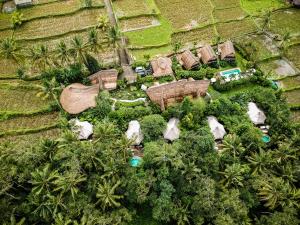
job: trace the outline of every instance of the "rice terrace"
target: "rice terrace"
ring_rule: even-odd
[[[300,0],[4,0],[0,1],[0,224],[9,225],[184,225],[300,225],[300,175],[299,171],[300,135]]]

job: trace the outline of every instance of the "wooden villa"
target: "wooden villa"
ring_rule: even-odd
[[[186,50],[181,54],[177,56],[177,58],[179,62],[185,69],[190,70],[198,66],[199,66],[200,63],[198,58],[189,50]]]
[[[172,62],[170,58],[164,57],[160,57],[156,59],[151,61],[151,65],[153,70],[153,76],[156,77],[160,77],[164,76],[173,75],[172,66]]]
[[[32,0],[14,0],[15,5],[19,8],[22,7],[24,7],[32,5]]]
[[[117,88],[117,85],[118,71],[114,69],[109,69],[111,70],[102,70],[88,77],[92,84],[100,84],[100,89],[105,90],[113,90]]]
[[[159,105],[160,105],[161,110],[164,111],[167,106],[173,103],[182,101],[186,96],[196,97],[205,96],[209,86],[210,82],[209,80],[189,80],[183,79],[185,80],[181,80],[165,84],[150,87],[146,92],[149,97],[151,101]]]
[[[230,61],[234,61],[235,59],[235,50],[232,42],[231,41],[227,41],[223,43],[218,45],[218,50],[220,54],[220,58],[221,60]]]
[[[197,50],[197,55],[201,60],[204,64],[209,64],[216,63],[217,61],[217,56],[214,51],[212,47],[209,45],[205,45],[205,46]]]

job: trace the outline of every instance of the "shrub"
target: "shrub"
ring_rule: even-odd
[[[181,70],[177,70],[175,71],[176,77],[178,80],[183,79],[185,79],[192,78],[196,80],[200,80],[203,79],[206,73],[204,75],[203,70],[200,69],[199,71],[193,71]]]
[[[164,119],[161,115],[155,114],[147,116],[146,116],[142,119],[141,123],[141,127],[144,135],[145,142],[154,141],[158,139],[163,135],[163,131],[164,131],[166,127],[166,123]]]
[[[91,74],[93,74],[99,71],[101,68],[97,60],[92,56],[90,54],[86,54],[86,58],[85,65],[88,69]]]
[[[227,61],[223,60],[220,60],[219,63],[220,67],[222,67],[223,68],[228,66],[228,65]]]

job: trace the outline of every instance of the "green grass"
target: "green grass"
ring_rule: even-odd
[[[137,61],[144,61],[144,55],[150,55],[151,58],[155,57],[153,56],[168,54],[172,52],[172,47],[171,45],[167,45],[167,46],[160,47],[147,49],[138,49],[129,51],[133,54],[133,55]]]
[[[279,81],[280,82],[280,86],[284,89],[288,89],[293,88],[299,86],[300,86],[300,76],[290,76],[292,77],[287,77]]]
[[[159,0],[161,1],[156,1],[157,5],[161,12],[163,16],[169,20],[175,30],[188,29],[192,28],[191,25],[193,23],[198,24],[198,26],[203,26],[212,23],[212,18],[211,14],[213,9],[209,1],[205,0],[189,0],[188,2],[184,1],[164,0]]]
[[[247,18],[239,21],[234,21],[225,23],[221,23],[217,24],[217,30],[219,34],[224,40],[231,39],[236,37],[241,36],[245,34],[250,33],[257,31],[257,28],[255,24],[251,18]]]
[[[135,47],[156,46],[170,43],[172,30],[170,23],[165,18],[161,17],[159,17],[159,21],[162,22],[160,26],[153,27],[142,30],[127,32],[125,34],[129,39],[130,44],[128,45]]]
[[[292,36],[293,35],[300,35],[300,11],[297,9],[286,9],[288,10],[284,10],[278,11],[272,14],[271,21],[271,30],[272,32],[280,35],[284,35],[286,32],[290,32]]]
[[[284,94],[285,97],[286,95],[288,103],[292,105],[295,104],[300,104],[300,89],[296,89],[291,91],[286,91]]]
[[[242,8],[247,12],[252,15],[258,14],[264,12],[264,11],[273,10],[285,7],[286,5],[283,0],[240,0]]]
[[[38,110],[42,108],[46,108],[49,104],[49,101],[46,101],[36,96],[37,92],[38,91],[28,90],[16,89],[12,90],[6,89],[0,89],[0,112],[9,111],[14,111],[18,112],[31,111]]]

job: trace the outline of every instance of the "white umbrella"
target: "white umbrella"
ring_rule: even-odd
[[[255,125],[264,124],[264,123],[266,119],[266,117],[263,111],[259,109],[255,103],[251,102],[249,102],[248,105],[248,111],[247,113],[250,119]]]
[[[139,145],[143,140],[143,135],[141,129],[140,123],[136,120],[134,120],[129,122],[128,130],[126,132],[126,136],[128,140],[132,140],[133,141],[133,145]]]
[[[78,139],[81,140],[88,139],[91,134],[93,134],[93,125],[86,121],[82,122],[77,119],[74,119],[70,120],[70,122],[73,126],[72,127],[72,131],[78,135]]]
[[[178,129],[179,119],[175,118],[171,118],[168,123],[167,126],[166,130],[164,132],[164,139],[168,140],[173,141],[179,138],[180,132],[179,127]]]
[[[208,118],[208,122],[211,132],[213,135],[215,139],[216,140],[221,139],[225,136],[226,132],[223,125],[219,123],[217,119],[213,116],[209,116]]]

